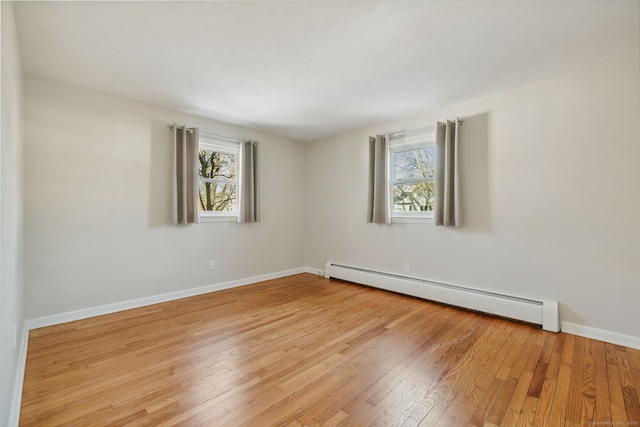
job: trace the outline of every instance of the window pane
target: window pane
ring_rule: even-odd
[[[200,211],[223,212],[232,212],[236,211],[236,184],[216,183],[201,183],[199,195],[200,203],[199,202]]]
[[[424,183],[406,184],[395,184],[393,187],[393,212],[431,212],[434,208],[434,186],[433,182],[422,182]]]
[[[235,160],[235,155],[226,153],[223,153],[206,150],[199,150],[199,176],[205,178],[224,179],[235,180],[236,169]]]
[[[393,160],[394,164],[394,176],[396,180],[415,178],[433,177],[435,169],[435,146],[431,145],[402,151],[395,152]]]

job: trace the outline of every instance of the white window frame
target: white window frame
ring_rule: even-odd
[[[236,205],[233,211],[218,212],[212,211],[202,211],[198,209],[199,215],[202,222],[226,222],[237,221],[238,217],[238,206],[240,198],[240,184],[239,180],[240,174],[240,140],[206,133],[200,131],[198,151],[203,150],[233,155],[235,161],[236,179],[232,180],[223,179],[205,178],[198,176],[198,184],[200,189],[202,184],[207,182],[214,183],[227,183],[236,185]]]
[[[388,164],[389,168],[388,179],[388,203],[390,212],[391,222],[408,223],[433,223],[434,211],[394,211],[393,194],[394,185],[399,184],[406,184],[428,182],[434,182],[434,177],[403,179],[397,179],[395,175],[395,153],[411,149],[431,146],[435,146],[435,126],[422,128],[404,132],[400,132],[389,134],[389,160]]]

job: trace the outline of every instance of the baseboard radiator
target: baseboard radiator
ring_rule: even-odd
[[[361,268],[331,262],[327,262],[325,266],[325,277],[340,279],[442,303],[539,325],[546,331],[559,332],[560,325],[557,301],[535,300],[459,286]]]

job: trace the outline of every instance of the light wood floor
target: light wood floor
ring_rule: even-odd
[[[80,426],[168,425],[239,426],[311,425],[388,426],[518,426],[627,426],[640,424],[640,351],[562,333],[552,334],[529,326],[451,308],[408,297],[308,274],[304,274],[32,331],[29,343],[20,424]]]

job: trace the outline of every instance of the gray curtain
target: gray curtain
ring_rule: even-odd
[[[376,135],[378,136],[369,138],[369,167],[368,210],[367,223],[390,224],[390,210],[388,204],[388,137],[384,135]]]
[[[436,125],[436,171],[434,179],[435,203],[434,221],[435,225],[452,226],[458,227],[462,225],[462,210],[461,203],[459,157],[460,120],[451,121],[447,120],[446,124],[439,121]]]
[[[240,155],[241,163],[240,191],[239,197],[238,222],[243,223],[259,222],[258,200],[257,177],[257,141],[241,140],[241,151]]]
[[[200,222],[199,216],[198,201],[199,186],[198,173],[199,128],[191,128],[179,127],[174,124],[173,128],[174,134],[173,154],[174,152],[173,173],[172,222],[175,224],[196,224]]]

